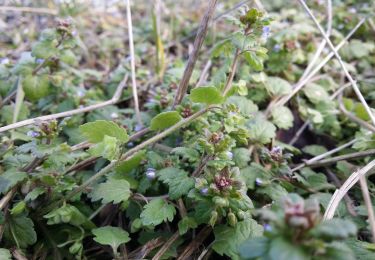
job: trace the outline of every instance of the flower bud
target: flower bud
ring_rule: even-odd
[[[229,214],[228,212],[228,221],[230,226],[234,227],[237,223],[237,219],[234,213],[230,212]]]
[[[151,180],[155,179],[156,175],[155,169],[151,168],[149,168],[147,169],[145,174],[146,174],[147,179]]]
[[[215,196],[212,200],[215,204],[216,206],[221,207],[228,207],[229,205],[229,201],[227,199],[219,197],[220,196]]]
[[[218,215],[217,211],[211,211],[211,217],[209,221],[209,224],[213,227],[215,224],[217,220]]]

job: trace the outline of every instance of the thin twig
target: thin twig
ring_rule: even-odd
[[[359,180],[364,200],[368,214],[368,221],[370,225],[370,228],[372,236],[372,242],[375,243],[375,220],[374,211],[371,200],[366,179],[367,178],[363,175],[361,176],[360,176]]]
[[[192,240],[189,244],[177,259],[177,260],[181,260],[188,259],[192,253],[196,252],[195,251],[202,242],[203,244],[203,242],[211,232],[212,231],[211,227],[207,226],[206,226],[199,232],[196,238]]]
[[[210,0],[207,9],[201,22],[194,42],[194,46],[192,51],[189,56],[188,62],[185,68],[183,76],[178,87],[174,101],[173,107],[181,103],[182,100],[187,91],[189,82],[196,62],[197,60],[199,51],[202,45],[206,35],[209,22],[214,12],[218,0]]]
[[[211,60],[208,60],[204,68],[198,81],[196,85],[197,87],[201,86],[205,82],[208,75],[208,72],[212,64]]]
[[[116,90],[115,93],[111,99],[104,102],[77,109],[71,110],[64,112],[48,115],[38,117],[17,122],[17,123],[12,124],[2,127],[0,127],[0,133],[3,132],[25,126],[38,123],[38,122],[45,121],[53,120],[59,118],[69,117],[78,114],[84,113],[110,105],[112,105],[118,102],[121,96],[123,88],[125,87],[125,84],[127,80],[127,75],[125,75],[124,79],[121,81]]]
[[[307,5],[304,0],[298,0],[318,28],[320,32],[327,42],[334,54],[342,68],[345,75],[352,85],[353,88],[358,98],[363,105],[371,120],[374,125],[375,125],[375,117],[367,103],[358,87],[356,82],[352,77],[341,58],[336,49],[329,38],[326,34],[314,15],[313,14]]]
[[[166,242],[159,250],[152,259],[153,260],[159,260],[164,254],[173,243],[178,239],[180,235],[179,236],[179,231],[176,231]]]
[[[301,80],[305,78],[310,72],[313,67],[320,56],[323,50],[327,43],[328,42],[324,39],[323,39],[308,66],[305,70],[303,74],[300,79]],[[331,35],[332,27],[332,2],[331,0],[327,0],[327,28],[326,35],[329,36]]]
[[[293,169],[292,168],[292,172],[293,172],[301,168],[306,166],[312,168],[320,167],[328,165],[335,163],[339,161],[348,160],[353,160],[369,156],[375,155],[375,149],[369,149],[371,150],[356,152],[352,153],[338,156],[322,160],[317,161],[309,162],[308,161]]]
[[[347,193],[344,197],[344,202],[345,200],[346,207],[350,215],[354,216],[355,217],[358,215],[354,207],[354,203],[353,201]],[[342,184],[338,177],[327,167],[326,169],[327,173],[327,174],[332,181],[336,187],[336,188],[340,188]]]
[[[235,54],[232,64],[230,73],[228,77],[224,88],[223,95],[224,96],[228,93],[231,88],[234,76],[235,75],[238,62],[238,59],[240,55],[240,51],[242,51],[238,48],[237,47]]]
[[[0,201],[0,210],[4,209],[9,202],[13,197],[17,190],[17,186],[14,187],[6,193],[6,194]]]
[[[127,17],[128,29],[129,44],[131,67],[132,90],[134,105],[135,113],[138,124],[142,126],[142,120],[141,120],[139,104],[138,97],[136,81],[135,60],[135,56],[134,47],[132,23],[131,12],[130,2],[129,0],[125,0],[126,4]]]
[[[361,176],[365,176],[367,172],[369,172],[375,165],[375,160],[373,160],[361,169],[351,174],[351,175],[345,182],[341,187],[340,189],[336,190],[331,199],[328,205],[325,213],[323,218],[324,220],[331,219],[332,219],[338,206],[340,202],[347,193],[358,181]]]

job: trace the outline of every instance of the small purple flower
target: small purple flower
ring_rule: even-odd
[[[4,64],[9,64],[10,60],[7,58],[2,58],[0,62],[1,64],[6,65]]]
[[[255,182],[257,186],[261,186],[263,183],[263,182],[260,178],[256,178]]]
[[[151,168],[149,168],[147,169],[145,174],[146,174],[147,179],[151,180],[155,179],[156,175],[155,169]]]
[[[349,8],[348,12],[352,14],[356,14],[357,13],[357,9],[353,7]]]
[[[276,44],[273,46],[273,50],[276,52],[278,52],[282,49],[281,48],[280,44]]]
[[[132,142],[128,142],[127,145],[128,148],[134,147],[134,143]]]
[[[40,135],[40,133],[35,131],[31,131],[33,130],[27,132],[27,136],[34,138],[41,136]]]
[[[272,231],[272,229],[271,225],[267,224],[264,224],[263,227],[265,231],[270,232]]]
[[[229,160],[232,160],[233,158],[233,153],[229,151],[227,151],[226,154]]]
[[[74,29],[71,33],[72,36],[77,36],[78,32],[75,30]]]
[[[264,26],[262,29],[262,38],[264,38],[266,40],[270,35],[270,27],[268,26]]]
[[[77,96],[79,97],[83,97],[85,95],[84,91],[80,90],[77,91]]]
[[[41,58],[37,58],[39,59],[36,59],[36,63],[38,64],[42,64],[44,61],[45,60]]]
[[[142,130],[143,126],[142,128],[142,125],[138,124],[136,124],[134,130],[137,132],[141,130]]]
[[[203,195],[207,195],[208,194],[208,190],[209,190],[207,187],[205,188],[200,189],[200,193]]]

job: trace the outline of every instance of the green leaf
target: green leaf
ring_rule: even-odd
[[[186,216],[179,221],[178,226],[179,231],[180,235],[181,235],[185,234],[188,230],[189,229],[195,229],[198,225],[194,219],[194,218]]]
[[[32,52],[31,52],[34,57],[42,59],[46,59],[56,54],[57,54],[58,49],[55,46],[54,42],[45,40],[46,41],[42,41],[35,43],[32,47]]]
[[[255,237],[255,238],[247,240],[239,247],[239,251],[241,258],[246,259],[252,259],[263,256],[267,252],[269,244],[269,239],[265,237]]]
[[[308,154],[313,156],[317,156],[326,152],[327,152],[327,150],[324,146],[318,145],[307,145],[301,150],[304,152]]]
[[[12,260],[12,256],[9,250],[4,248],[0,248],[0,259],[5,260]]]
[[[23,201],[20,201],[13,206],[13,207],[10,211],[12,215],[18,215],[23,212],[26,206],[26,205],[25,201],[21,200]]]
[[[169,186],[169,197],[172,199],[177,199],[186,194],[194,187],[194,179],[188,176],[188,173],[180,169],[169,167],[170,168],[165,168],[161,170],[157,173],[158,176],[161,181]]]
[[[22,215],[12,216],[14,215],[9,215],[5,228],[4,234],[7,240],[14,241],[18,248],[27,248],[29,245],[33,245],[37,240],[37,235],[34,229],[34,225],[33,221],[29,218]]]
[[[286,95],[290,93],[292,89],[292,87],[290,84],[290,83],[283,79],[278,77],[268,77],[267,82],[266,80],[265,86],[269,93],[273,96],[279,96]]]
[[[130,184],[125,180],[119,180],[109,179],[104,183],[102,183],[97,186],[90,194],[92,201],[95,201],[102,200],[103,205],[104,204],[113,202],[115,204],[122,202],[127,201],[131,194],[130,188]]]
[[[271,113],[272,117],[272,120],[275,125],[282,129],[288,129],[292,127],[293,125],[294,118],[292,113],[288,107],[282,106],[281,107],[277,107],[273,109]]]
[[[270,142],[272,138],[276,137],[276,127],[270,122],[266,120],[262,117],[258,116],[254,119],[249,121],[248,125],[250,134],[251,140],[257,142],[264,144],[266,144]]]
[[[323,87],[314,83],[309,83],[311,84],[307,84],[304,89],[303,88],[304,93],[307,97],[312,103],[316,104],[320,102],[329,102],[330,100],[329,94],[327,92]]]
[[[190,94],[190,99],[192,102],[199,103],[203,103],[207,105],[216,104],[220,104],[224,102],[224,98],[216,87],[210,86],[201,86],[203,87],[198,87],[193,89]]]
[[[268,257],[270,257],[266,259],[275,260],[299,260],[310,259],[310,256],[305,253],[301,248],[294,244],[290,243],[282,238],[283,237],[278,237],[280,238],[273,239],[270,244],[270,248]]]
[[[129,138],[127,133],[126,130],[115,123],[110,121],[101,120],[97,120],[97,121],[87,123],[80,126],[79,128],[81,132],[86,138],[89,142],[94,143],[98,143],[102,141],[106,135],[111,137],[115,137],[118,141],[122,143],[126,143],[127,142]]]
[[[105,158],[109,160],[114,160],[118,158],[119,156],[120,150],[117,141],[118,140],[114,137],[109,136],[105,135],[103,141],[95,144],[88,150],[91,155],[94,156],[101,157]]]
[[[249,149],[243,148],[237,148],[233,150],[233,159],[235,163],[239,168],[243,168],[247,166],[248,166],[248,162],[252,159],[251,158]]]
[[[131,157],[131,158],[121,162],[116,167],[115,169],[116,173],[125,174],[130,173],[133,169],[137,168],[145,157],[146,150],[142,150]]]
[[[243,54],[246,60],[251,67],[252,68],[256,71],[262,71],[263,69],[263,59],[255,54],[257,53],[250,51],[248,51]]]
[[[5,193],[7,192],[18,183],[22,181],[26,178],[27,178],[27,174],[24,172],[20,172],[12,170],[10,170],[0,175],[0,193],[6,194]]]
[[[251,219],[247,219],[240,222],[234,227],[229,227],[225,225],[221,225],[217,226],[214,230],[215,240],[212,247],[216,253],[222,256],[225,254],[234,260],[240,259],[238,254],[238,250],[239,246],[243,244],[243,242],[250,238],[257,237],[261,236],[263,232],[263,227],[256,222],[255,220]]]
[[[175,210],[174,206],[168,204],[167,202],[160,198],[159,198],[151,200],[148,204],[144,205],[144,209],[140,215],[143,225],[147,226],[151,225],[155,226],[167,221],[172,221],[176,212],[176,208]]]
[[[196,150],[192,148],[184,147],[176,147],[170,152],[179,155],[191,162],[195,162],[199,160],[200,156],[199,152]]]
[[[253,101],[242,96],[232,96],[228,98],[226,102],[228,104],[233,104],[237,106],[240,111],[243,115],[248,116],[253,113],[257,111],[258,111],[258,107]]]
[[[313,230],[312,231],[315,236],[324,237],[322,238],[342,239],[346,239],[346,238],[355,236],[357,232],[357,228],[356,226],[352,221],[344,219],[336,219],[338,218],[334,219],[327,220],[323,222]]]
[[[176,111],[170,111],[166,112],[163,112],[157,115],[151,120],[150,127],[151,130],[162,130],[166,128],[168,128],[174,125],[179,122],[182,118],[178,112]]]
[[[30,100],[31,101],[37,101],[42,98],[48,95],[50,91],[50,87],[48,75],[42,74],[44,75],[40,75],[34,76],[30,74],[22,78],[21,84],[25,93],[26,98]]]
[[[98,228],[92,230],[93,235],[96,237],[92,238],[97,242],[103,245],[108,245],[112,247],[114,253],[116,254],[118,248],[121,244],[126,243],[130,240],[128,232],[127,232],[120,228],[118,227],[107,226]]]

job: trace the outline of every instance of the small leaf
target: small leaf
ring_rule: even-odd
[[[40,41],[36,43],[32,46],[32,55],[37,58],[44,59],[46,59],[56,54],[57,54],[58,49],[55,46],[54,42],[49,40],[43,40],[45,41]]]
[[[115,123],[110,121],[101,120],[97,120],[97,121],[87,123],[80,126],[79,128],[82,134],[87,138],[89,142],[94,143],[98,143],[102,141],[106,135],[111,137],[115,137],[116,139],[122,143],[126,143],[127,142],[129,138],[127,133],[126,130]]]
[[[262,71],[263,69],[263,59],[256,55],[257,54],[251,51],[248,51],[244,53],[244,57],[251,67],[252,68],[256,71]]]
[[[12,256],[9,250],[4,248],[0,248],[0,259],[5,260],[12,260]]]
[[[6,238],[5,240],[15,241],[14,242],[18,247],[22,248],[26,248],[31,245],[32,245],[37,241],[37,237],[36,233],[34,229],[34,225],[33,221],[29,218],[22,215],[12,216],[14,215],[10,215],[6,222],[4,234]]]
[[[307,97],[312,103],[316,104],[320,102],[329,102],[330,100],[329,94],[327,92],[323,87],[314,83],[309,83],[311,84],[307,84],[304,89],[303,88],[304,93]]]
[[[227,99],[226,103],[236,105],[240,111],[243,115],[248,116],[253,113],[257,111],[258,111],[258,107],[253,101],[242,96],[232,96]]]
[[[319,145],[307,145],[301,150],[304,152],[308,154],[313,156],[317,156],[322,154],[326,152],[327,152],[327,148],[323,146]]]
[[[272,138],[276,137],[276,127],[270,122],[259,116],[258,116],[253,120],[249,121],[248,125],[250,134],[252,140],[263,144],[266,144],[270,142]]]
[[[151,130],[162,130],[166,128],[168,128],[174,125],[179,122],[182,118],[178,112],[176,111],[170,111],[166,112],[163,112],[157,115],[151,120],[150,127]]]
[[[178,224],[178,227],[180,235],[182,235],[186,233],[189,229],[195,229],[198,225],[194,219],[194,218],[186,216],[180,220]]]
[[[118,140],[114,137],[109,136],[105,135],[103,141],[95,144],[88,150],[89,152],[92,156],[101,157],[105,158],[109,160],[114,160],[119,157],[120,150],[117,141]]]
[[[127,160],[123,161],[118,164],[115,169],[116,173],[125,174],[130,173],[133,169],[137,168],[145,157],[145,150],[143,150],[137,153]]]
[[[118,227],[107,226],[98,228],[92,230],[93,235],[95,235],[94,240],[99,243],[103,245],[108,245],[112,247],[114,253],[116,254],[118,248],[121,244],[126,243],[130,240],[128,232],[127,232],[120,228]]]
[[[271,113],[272,117],[272,120],[276,125],[277,126],[282,129],[288,129],[292,127],[293,125],[294,118],[292,113],[288,107],[282,106],[281,107],[277,107],[273,109]]]
[[[292,87],[290,84],[290,83],[283,79],[278,77],[268,77],[267,82],[266,80],[265,86],[269,93],[273,96],[279,96],[286,95],[290,93],[292,89]]]
[[[330,219],[332,220],[327,220],[323,222],[313,230],[312,231],[314,235],[319,236],[326,238],[339,239],[346,239],[346,238],[355,236],[357,232],[357,228],[356,226],[352,221],[344,219]]]
[[[281,237],[280,237],[271,241],[270,245],[269,258],[267,259],[274,260],[294,260],[309,259],[310,257],[298,246],[294,244],[288,243],[290,242],[285,240]]]
[[[172,221],[176,213],[176,209],[171,205],[170,206],[167,202],[160,198],[159,198],[151,200],[148,204],[144,205],[144,209],[140,215],[143,225],[147,226],[151,225],[155,226],[167,221]]]
[[[198,87],[193,89],[190,94],[190,99],[192,102],[199,103],[203,103],[207,105],[216,104],[220,104],[224,102],[224,98],[216,87],[210,86],[205,86],[203,87]]]
[[[158,172],[159,181],[160,180],[164,182],[164,183],[168,184],[169,188],[169,197],[172,199],[177,199],[186,194],[194,187],[194,179],[190,177],[188,177],[188,173],[180,169],[169,167],[170,168],[165,168]]]
[[[92,201],[95,201],[102,200],[103,205],[104,204],[113,202],[115,204],[125,201],[127,201],[130,196],[131,193],[130,188],[130,184],[125,180],[118,180],[110,179],[103,183],[99,184],[90,194]]]
[[[183,157],[183,158],[188,160],[191,162],[195,162],[199,160],[200,156],[199,152],[196,150],[192,148],[184,147],[176,147],[170,152],[181,156]]]
[[[247,219],[240,222],[234,227],[229,227],[225,225],[222,225],[215,227],[214,232],[215,236],[215,240],[212,247],[219,255],[226,255],[235,260],[239,259],[238,250],[239,246],[243,244],[243,242],[250,238],[257,237],[261,236],[263,232],[263,228],[253,219]]]
[[[18,183],[22,181],[26,178],[27,178],[27,174],[25,172],[21,172],[10,170],[0,175],[0,193],[6,194],[5,193],[7,192],[14,186]]]
[[[49,93],[50,87],[48,75],[42,75],[34,76],[30,74],[24,77],[21,82],[26,98],[32,101],[37,101],[42,98],[48,95]]]
[[[265,237],[256,237],[254,238],[246,241],[239,247],[239,251],[240,255],[243,259],[252,259],[257,258],[263,256],[267,252],[269,244],[269,239]]]

